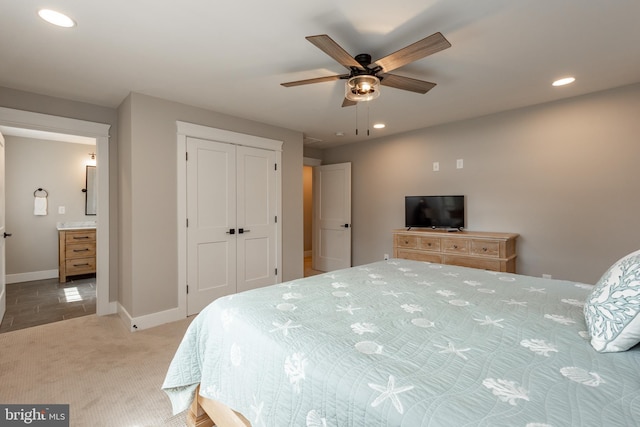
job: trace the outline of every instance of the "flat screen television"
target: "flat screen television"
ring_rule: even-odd
[[[451,196],[405,196],[405,227],[461,229],[465,227],[465,219],[464,196],[456,195]]]

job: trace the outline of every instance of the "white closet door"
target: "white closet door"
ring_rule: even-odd
[[[313,256],[313,268],[322,271],[331,271],[351,267],[351,163],[336,164],[313,167]]]
[[[277,249],[276,222],[277,209],[276,176],[276,156],[274,151],[248,147],[238,146],[237,151],[237,266],[237,291],[239,292],[276,283]]]
[[[187,237],[187,314],[191,315],[199,312],[208,304],[217,298],[236,292],[236,261],[237,241],[235,232],[236,226],[236,149],[235,145],[187,137],[187,216],[188,220]]]

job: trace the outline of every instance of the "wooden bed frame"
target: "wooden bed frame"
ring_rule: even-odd
[[[210,427],[214,426],[221,427],[251,427],[250,422],[241,414],[232,410],[231,408],[217,401],[200,396],[198,386],[194,399],[187,412],[187,419],[186,423],[188,427]]]

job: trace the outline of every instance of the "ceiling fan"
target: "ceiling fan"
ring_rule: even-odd
[[[420,80],[389,73],[389,72],[415,61],[450,47],[450,43],[441,33],[438,32],[373,62],[369,54],[358,54],[354,58],[326,34],[306,37],[306,39],[346,68],[350,70],[348,74],[335,75],[283,83],[280,85],[288,87],[339,80],[347,80],[344,99],[342,107],[351,106],[363,101],[368,101],[379,96],[380,92],[379,87],[381,85],[414,92],[424,94],[434,87],[435,83]]]

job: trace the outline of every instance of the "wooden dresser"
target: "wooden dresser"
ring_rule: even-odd
[[[96,229],[71,229],[69,230],[58,230],[59,236],[59,283],[66,283],[67,277],[76,275],[94,273],[96,272]]]
[[[511,233],[459,231],[455,232],[449,232],[445,230],[417,229],[411,230],[399,229],[393,231],[393,254],[395,258],[409,259],[476,268],[495,271],[516,273],[516,240],[519,234]]]

